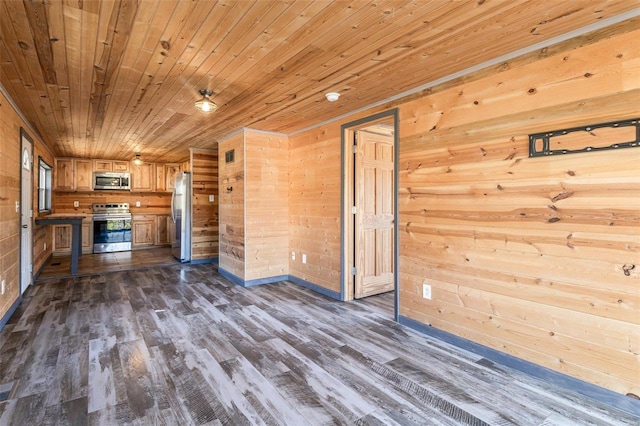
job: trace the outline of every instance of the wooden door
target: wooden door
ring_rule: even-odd
[[[32,152],[33,148],[31,140],[22,133],[22,158],[21,181],[21,201],[20,205],[21,225],[20,258],[20,294],[24,293],[26,289],[32,282],[32,219],[33,215],[32,204],[32,193],[33,189],[32,180],[33,157]]]
[[[359,130],[356,134],[355,189],[355,260],[356,268],[354,297],[360,298],[394,290],[394,150],[394,141],[392,136],[378,134]]]

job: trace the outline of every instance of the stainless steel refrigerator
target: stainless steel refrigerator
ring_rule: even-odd
[[[175,225],[175,230],[172,245],[172,255],[182,262],[189,262],[191,259],[191,177],[189,172],[181,172],[176,175],[171,204],[171,209],[172,219]]]

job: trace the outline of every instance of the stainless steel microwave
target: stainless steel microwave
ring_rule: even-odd
[[[94,190],[131,190],[130,181],[130,173],[98,172],[94,172],[94,177],[93,186]]]

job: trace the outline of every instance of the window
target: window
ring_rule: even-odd
[[[52,179],[52,168],[39,156],[39,167],[38,190],[38,212],[47,212],[51,211]]]

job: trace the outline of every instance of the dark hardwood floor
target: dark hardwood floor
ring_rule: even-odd
[[[244,289],[218,275],[214,264],[170,266],[49,281],[37,284],[27,291],[23,302],[0,335],[0,394],[9,399],[0,403],[0,425],[117,425],[235,425],[252,424],[315,425],[328,424],[397,425],[583,425],[638,424],[639,419],[602,404],[548,384],[424,336],[393,322],[392,294],[352,303],[340,303],[286,281]]]
[[[152,267],[172,265],[181,263],[171,255],[171,248],[167,247],[158,248],[118,252],[108,253],[88,254],[84,254],[79,258],[78,265],[78,276],[93,275],[108,272],[137,270]],[[61,256],[51,257],[36,278],[36,282],[48,281],[48,280],[64,278],[71,278],[70,271],[71,255],[67,256]]]

